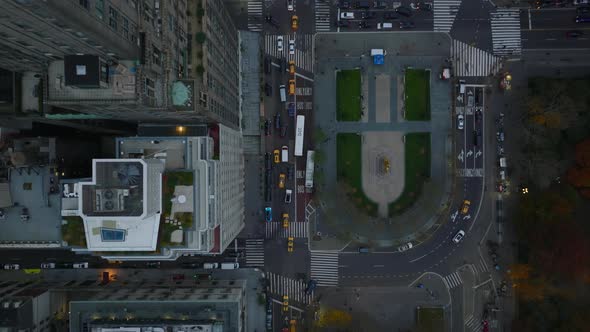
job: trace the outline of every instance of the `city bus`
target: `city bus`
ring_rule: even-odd
[[[308,149],[307,154],[306,170],[305,177],[305,187],[308,188],[313,188],[314,165],[314,151]]]
[[[301,115],[298,115],[297,118],[296,125],[295,144],[295,148],[294,155],[297,156],[303,156],[303,146],[304,132],[305,116]]]

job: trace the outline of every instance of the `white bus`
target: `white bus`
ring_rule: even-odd
[[[303,146],[304,132],[305,116],[301,115],[298,115],[297,118],[296,127],[295,144],[295,148],[294,155],[297,156],[302,156],[303,154]]]
[[[306,173],[305,176],[305,187],[309,188],[313,188],[314,165],[314,156],[315,152],[311,150],[308,150],[307,153]]]

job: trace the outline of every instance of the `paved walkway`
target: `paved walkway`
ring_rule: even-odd
[[[321,127],[328,138],[316,147],[325,154],[324,161],[319,165],[324,175],[324,185],[318,192],[337,192],[341,189],[336,180],[336,133],[395,132],[398,136],[411,132],[431,132],[431,177],[423,188],[423,193],[414,206],[402,215],[392,218],[374,219],[352,213],[348,207],[339,202],[333,203],[322,201],[323,208],[318,210],[314,232],[321,231],[323,238],[329,237],[331,242],[330,249],[343,246],[352,241],[370,243],[374,246],[390,247],[409,240],[414,241],[425,238],[448,199],[451,184],[447,172],[447,160],[450,156],[451,148],[450,130],[451,126],[451,86],[449,82],[438,80],[435,72],[444,65],[450,53],[451,41],[448,35],[439,33],[416,33],[404,34],[392,33],[392,38],[383,38],[384,34],[362,33],[362,37],[355,34],[317,34],[315,45],[323,45],[316,49],[317,58],[315,82],[315,125]],[[368,122],[336,122],[336,99],[334,93],[336,89],[335,72],[340,69],[349,69],[360,68],[363,77],[374,78],[385,73],[390,76],[389,93],[389,122],[377,122],[376,87],[378,80],[368,78],[368,92],[364,98],[368,105],[365,113],[368,117]],[[406,67],[431,69],[431,122],[400,121],[397,98],[399,86],[396,82]],[[369,55],[371,47],[386,49],[385,64],[381,66],[374,65]],[[312,249],[329,249],[319,240],[310,243]],[[332,244],[335,237],[341,241],[338,245]],[[320,193],[315,200],[323,200]]]

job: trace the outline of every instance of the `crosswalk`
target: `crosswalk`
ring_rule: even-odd
[[[455,272],[443,278],[443,281],[447,287],[447,288],[451,289],[458,286],[462,284],[462,280],[459,273],[457,272]]]
[[[458,168],[457,171],[457,176],[460,177],[482,177],[484,176],[484,172],[482,168],[474,168],[476,169],[470,168]]]
[[[251,267],[264,267],[264,239],[247,239],[246,241],[245,252],[246,266]]]
[[[518,8],[502,8],[490,13],[492,34],[493,52],[496,55],[506,56],[513,55],[521,55],[521,43],[520,15]]]
[[[263,0],[248,0],[247,4],[247,8],[248,30],[256,32],[262,31],[263,25]]]
[[[465,321],[465,326],[467,327],[466,331],[477,332],[481,331],[482,329],[482,324],[480,319],[478,319],[472,315],[470,315]]]
[[[337,251],[311,251],[311,278],[317,281],[318,286],[338,286],[339,276],[338,270],[339,260],[339,256]]]
[[[489,271],[488,267],[486,263],[483,259],[480,258],[479,262],[475,264],[475,268],[478,273],[484,273]]]
[[[484,77],[497,74],[501,70],[502,64],[501,59],[483,50],[472,46],[458,40],[453,40],[453,46],[451,52],[455,72],[455,76],[460,77],[474,77],[479,76]]]
[[[327,1],[319,0],[315,0],[315,32],[326,32],[330,31],[330,6]]]
[[[454,21],[459,9],[462,0],[435,0],[433,6],[434,31],[439,32],[450,32]]]
[[[288,227],[284,229],[282,222],[269,222],[264,225],[266,225],[265,236],[267,239],[292,237],[297,238],[304,238],[308,237],[309,222],[290,222]]]
[[[301,34],[283,35],[283,51],[279,53],[277,46],[277,37],[280,35],[270,35],[265,35],[264,49],[266,54],[279,59],[285,57],[287,61],[293,60],[298,68],[305,70],[303,71],[313,72],[313,56],[312,52],[313,48],[313,34]],[[289,54],[289,40],[294,38],[295,42],[295,54]]]
[[[281,300],[283,295],[287,295],[289,298],[289,302],[293,302],[293,301],[304,304],[308,304],[312,301],[314,291],[310,294],[305,294],[305,290],[308,285],[303,281],[285,277],[281,275],[270,272],[266,272],[266,276],[269,282],[269,289],[270,293],[278,296]]]

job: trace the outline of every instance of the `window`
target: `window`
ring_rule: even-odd
[[[129,39],[129,21],[126,17],[122,17],[123,21],[123,36],[127,39]]]
[[[158,65],[161,65],[161,53],[159,49],[154,46],[153,47],[153,53],[152,51],[153,57],[153,62]]]
[[[118,12],[111,6],[109,6],[109,26],[115,30],[116,32],[118,28]]]
[[[96,13],[97,17],[101,20],[103,20],[104,16],[104,0],[96,0],[95,5]]]
[[[85,8],[86,9],[90,8],[89,7],[88,0],[79,0],[79,4]]]

